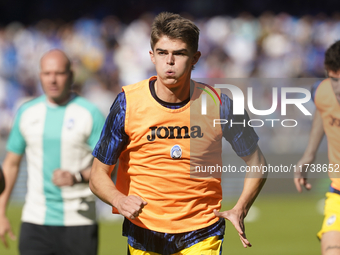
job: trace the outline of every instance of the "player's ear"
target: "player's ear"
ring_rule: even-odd
[[[192,65],[195,65],[198,61],[201,56],[201,52],[199,51],[198,51],[194,54],[193,59]]]
[[[149,53],[151,60],[153,63],[154,64],[155,64],[155,60],[153,51],[151,50],[150,49]]]

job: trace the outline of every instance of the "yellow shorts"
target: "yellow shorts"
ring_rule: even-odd
[[[326,195],[327,198],[325,202],[324,215],[325,216],[321,230],[317,233],[317,237],[321,240],[322,234],[327,232],[334,231],[340,231],[340,195],[335,193],[327,192]]]
[[[182,251],[172,254],[173,255],[219,255],[221,250],[222,240],[220,240],[218,236],[214,236],[206,239],[192,246],[182,250]],[[129,250],[131,255],[159,255],[158,253],[143,251],[135,249],[129,245]]]

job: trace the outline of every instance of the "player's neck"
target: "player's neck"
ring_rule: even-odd
[[[157,79],[154,86],[157,97],[163,101],[169,103],[179,103],[184,101],[189,98],[190,94],[190,79],[186,82],[181,84],[177,84],[174,86],[169,86],[162,84],[162,82],[158,79]]]
[[[50,97],[47,96],[47,100],[50,105],[55,106],[62,106],[67,104],[74,96],[72,93],[68,93],[70,94],[65,95],[65,97],[58,99],[54,99]]]

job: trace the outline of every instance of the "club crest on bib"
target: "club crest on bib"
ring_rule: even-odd
[[[327,225],[329,226],[333,224],[336,220],[336,215],[334,215],[330,216],[327,220]]]
[[[182,150],[180,146],[178,145],[174,145],[171,149],[170,151],[170,155],[173,159],[177,159],[181,158],[182,154]]]
[[[72,129],[74,127],[75,121],[72,117],[71,119],[69,119],[66,123],[66,128],[68,129]]]

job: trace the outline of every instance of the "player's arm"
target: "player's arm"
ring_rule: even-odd
[[[238,232],[242,243],[244,247],[250,247],[251,245],[245,236],[244,219],[247,214],[249,209],[259,193],[266,180],[266,176],[261,173],[247,173],[244,183],[243,191],[236,205],[230,210],[223,212],[219,212],[215,211],[215,215],[221,217],[225,218],[232,222],[232,223]],[[229,124],[222,126],[222,131],[225,138],[231,145],[236,154],[240,157],[250,166],[262,166],[266,165],[266,161],[262,153],[257,144],[259,139],[256,133],[252,127],[245,125],[230,125],[230,121]],[[249,119],[249,114],[245,111],[244,115],[233,115],[233,104],[231,99],[221,92],[222,105],[220,109],[220,119],[232,119],[234,123],[248,123]]]
[[[83,183],[87,183],[89,182],[91,167],[89,167],[85,169],[75,173],[72,173],[67,170],[60,169],[56,169],[53,173],[52,180],[55,185],[60,187],[67,186],[72,186],[76,184]]]
[[[114,165],[107,165],[95,158],[93,164],[91,172],[90,181],[90,188],[94,194],[106,203],[114,207],[124,216],[131,219],[135,219],[141,213],[144,206],[147,205],[147,202],[142,200],[140,197],[132,195],[127,196],[122,193],[118,191],[115,185],[112,181],[110,177],[112,172],[114,168]]]
[[[93,164],[90,177],[90,187],[93,193],[105,202],[114,207],[119,211],[119,213],[128,218],[134,219],[141,213],[143,208],[147,203],[137,196],[131,195],[127,196],[118,191],[111,179],[111,174],[120,154],[126,147],[129,141],[129,138],[125,132],[125,124],[126,102],[124,91],[117,96],[117,97],[111,108],[98,141],[93,152],[95,158]],[[119,181],[128,181],[126,180],[116,180]]]
[[[313,163],[319,146],[324,136],[324,131],[321,114],[317,108],[313,118],[312,126],[307,147],[302,157],[297,164],[297,172],[295,172],[295,176],[294,181],[296,188],[298,192],[302,192],[302,185],[308,190],[312,188],[311,184],[307,182],[307,174],[306,169],[307,165]]]
[[[267,176],[267,172],[263,173],[262,171],[259,172],[248,172],[245,177],[243,190],[241,195],[235,207],[242,209],[245,216],[246,216],[251,206],[260,192],[262,188],[266,181]],[[266,160],[259,147],[257,146],[256,150],[250,156],[241,157],[245,162],[248,166],[252,167],[253,166],[258,166],[260,170],[262,166],[266,166],[267,164]]]
[[[89,167],[85,169],[80,171],[77,173],[73,175],[74,181],[75,179],[75,183],[88,183],[90,178],[91,168],[93,167]]]
[[[245,233],[244,220],[251,206],[260,192],[266,180],[266,174],[260,173],[247,173],[244,181],[244,185],[243,190],[235,206],[231,210],[220,212],[215,211],[215,215],[229,220],[233,224],[235,228],[238,232],[241,241],[244,247],[251,247],[250,243],[246,237]],[[259,147],[257,146],[254,152],[248,156],[240,157],[245,161],[248,166],[263,166],[267,164],[265,159]]]
[[[22,156],[11,152],[8,152],[4,160],[3,164],[3,168],[4,176],[6,180],[6,186],[4,192],[0,196],[0,237],[1,241],[7,249],[8,245],[6,238],[6,234],[8,233],[9,237],[13,240],[16,238],[12,231],[11,226],[7,217],[6,216],[6,210],[9,199],[10,196],[18,175],[20,165]]]

